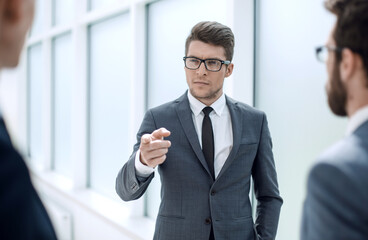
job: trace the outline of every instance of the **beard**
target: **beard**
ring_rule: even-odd
[[[327,94],[328,98],[328,103],[331,110],[335,115],[340,116],[347,116],[346,108],[347,94],[346,89],[343,84],[342,81],[338,65],[339,64],[335,62],[333,72],[331,78],[329,79],[330,83],[330,84],[326,89]]]

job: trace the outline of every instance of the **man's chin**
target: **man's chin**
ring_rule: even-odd
[[[190,91],[193,97],[197,98],[198,99],[207,99],[209,98],[208,93],[200,91],[199,89],[199,91],[191,89]]]

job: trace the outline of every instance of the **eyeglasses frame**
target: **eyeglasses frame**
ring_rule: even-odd
[[[195,70],[199,69],[202,63],[203,62],[205,66],[206,70],[213,72],[219,72],[222,68],[223,64],[228,65],[232,62],[228,60],[223,61],[225,60],[215,59],[217,58],[202,59],[195,57],[189,57],[185,56],[184,58],[183,56],[183,60],[186,68],[191,70]],[[206,61],[208,60],[215,60],[220,61],[221,65],[219,69],[219,70],[216,71],[208,69],[207,66]],[[189,59],[187,58],[192,58],[196,59],[200,61],[200,63],[197,68],[190,68],[186,66],[186,59]]]
[[[325,48],[326,49],[329,51],[333,51],[337,53],[338,54],[338,58],[341,59],[341,54],[343,50],[344,49],[346,48],[351,50],[353,52],[361,56],[362,57],[364,57],[364,52],[358,49],[351,48],[347,47],[343,47],[327,45],[323,45],[323,46],[316,47],[315,50],[317,60],[324,62],[318,57],[320,52]]]
[[[317,60],[321,62],[326,62],[320,59],[319,54],[324,50],[322,49],[327,49],[327,51],[333,51],[339,53],[341,53],[343,49],[343,48],[335,46],[327,45],[322,45],[324,46],[320,46],[315,48],[315,52]]]

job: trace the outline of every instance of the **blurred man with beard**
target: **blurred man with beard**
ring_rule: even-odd
[[[319,60],[325,60],[329,79],[326,85],[329,105],[333,113],[339,116],[348,116],[349,120],[345,138],[329,148],[312,168],[308,178],[307,196],[304,207],[301,235],[301,240],[362,240],[368,238],[368,0],[327,0],[325,4],[326,8],[337,16],[337,20],[326,45],[316,49]]]
[[[22,158],[12,145],[4,122],[0,113],[0,240],[52,240],[56,238],[52,225],[44,207],[31,182],[28,170]],[[34,0],[0,0],[0,68],[13,67],[17,66],[26,34],[32,22],[34,11]]]

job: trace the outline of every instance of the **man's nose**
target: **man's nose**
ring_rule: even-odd
[[[205,66],[205,63],[203,62],[201,62],[200,66],[197,70],[197,73],[200,75],[207,75],[207,70]]]

